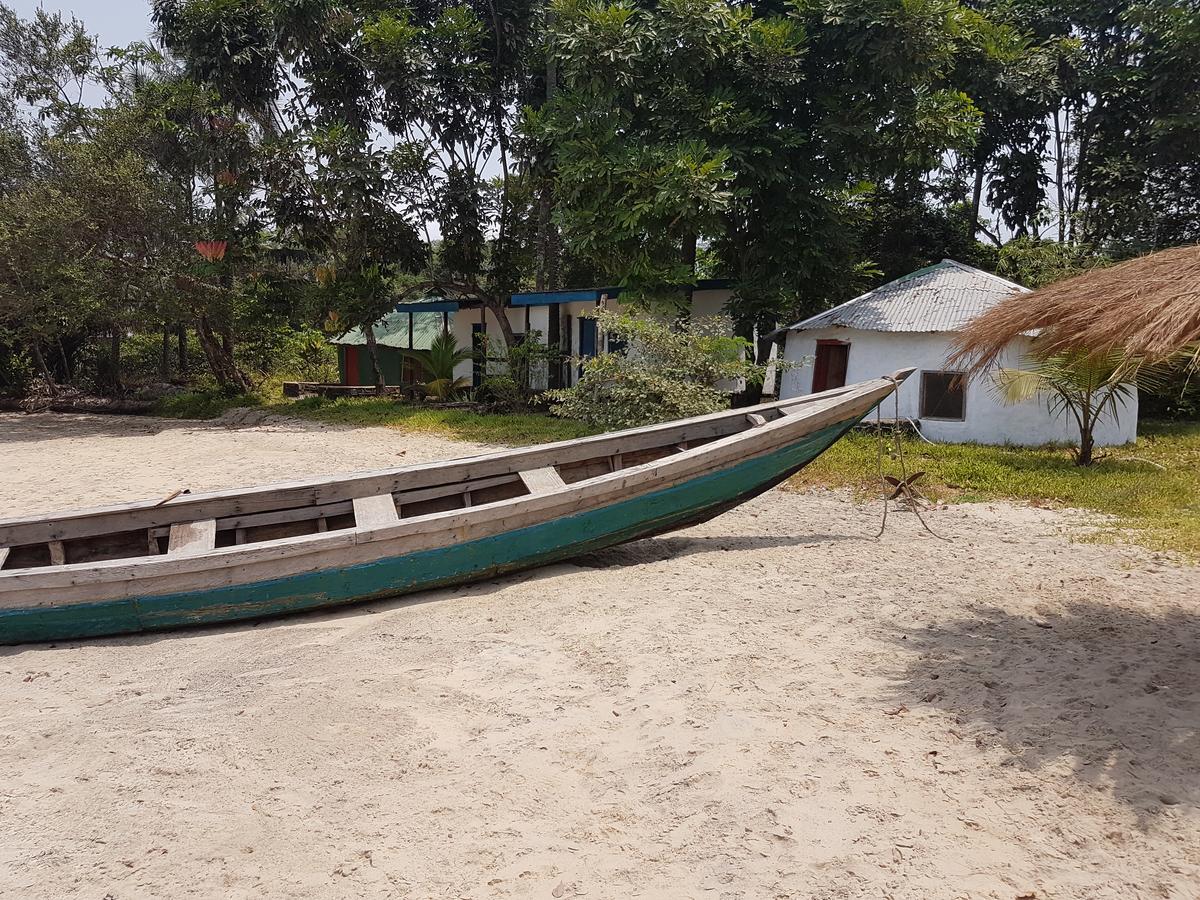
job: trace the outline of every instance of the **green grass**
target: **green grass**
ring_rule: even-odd
[[[217,417],[231,409],[261,406],[263,402],[260,397],[250,394],[230,396],[216,390],[207,391],[201,390],[164,397],[156,402],[152,410],[152,414],[160,417],[180,419],[204,419]]]
[[[1090,509],[1116,517],[1116,527],[1100,529],[1098,537],[1127,536],[1153,549],[1175,550],[1200,560],[1200,423],[1142,423],[1136,447],[1111,448],[1092,468],[1075,467],[1066,448],[1016,448],[973,445],[930,445],[909,436],[903,443],[908,472],[925,471],[919,486],[926,497],[943,503],[1007,499],[1045,506]],[[386,398],[307,398],[291,401],[252,396],[227,397],[215,392],[196,392],[163,399],[156,407],[155,414],[178,418],[211,418],[237,407],[262,407],[275,413],[348,426],[382,426],[473,442],[517,446],[582,437],[596,432],[580,423],[536,413],[489,413],[405,404]],[[848,487],[865,494],[878,490],[878,440],[873,434],[857,433],[845,437],[788,483],[789,488],[801,490],[810,486]],[[886,474],[899,475],[899,464],[893,453],[883,460]]]
[[[234,408],[256,407],[278,414],[349,426],[383,426],[410,432],[430,433],[458,440],[516,446],[551,442],[596,434],[595,430],[577,422],[538,413],[481,413],[467,409],[407,404],[388,398],[336,398],[309,397],[296,400],[282,399],[277,391],[264,391],[263,395],[226,396],[217,391],[202,390],[168,397],[155,404],[151,414],[170,418],[189,419],[215,418]]]
[[[355,426],[384,426],[410,432],[430,433],[458,440],[516,446],[543,443],[585,436],[596,432],[581,423],[537,413],[480,413],[467,409],[403,404],[384,398],[330,398],[310,397],[294,401],[269,404],[272,412],[330,423]]]
[[[1141,423],[1137,446],[1107,449],[1105,458],[1089,468],[1076,467],[1066,448],[1016,448],[973,445],[930,445],[910,436],[902,445],[909,473],[923,470],[926,474],[918,484],[926,498],[946,502],[964,502],[1003,499],[1021,501],[1043,506],[1084,508],[1115,516],[1117,528],[1100,530],[1101,537],[1115,537],[1121,532],[1149,548],[1179,551],[1194,558],[1200,558],[1200,423]],[[811,486],[849,487],[862,492],[878,490],[878,440],[876,436],[857,432],[843,439],[787,484],[795,490]],[[900,466],[893,452],[883,460],[885,474],[898,475]]]

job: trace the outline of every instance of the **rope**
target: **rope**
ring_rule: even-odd
[[[877,457],[877,471],[883,491],[883,505],[881,527],[874,539],[879,540],[886,530],[889,509],[892,501],[903,497],[926,531],[938,540],[948,540],[933,530],[923,517],[920,510],[921,495],[911,486],[925,474],[922,470],[909,477],[903,447],[901,428],[893,427],[894,443],[900,466],[900,479],[890,478],[884,474],[884,460],[885,442],[880,402],[876,409],[876,421],[878,438]],[[891,381],[894,389],[892,394],[895,406],[894,422],[900,422],[899,405],[899,392],[900,382],[890,376],[884,376],[885,379]]]

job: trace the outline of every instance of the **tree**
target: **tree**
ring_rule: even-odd
[[[558,0],[547,38],[561,86],[554,99],[528,120],[528,131],[550,150],[556,177],[556,216],[569,249],[593,263],[602,277],[632,289],[622,296],[679,297],[678,286],[694,281],[694,244],[699,237],[715,256],[714,274],[733,278],[736,291],[728,309],[742,338],[768,334],[785,317],[820,307],[864,280],[872,268],[863,253],[864,224],[892,202],[904,207],[921,202],[928,190],[921,178],[951,149],[968,147],[978,126],[979,112],[952,81],[954,61],[968,39],[961,24],[969,14],[955,4],[806,0],[781,8],[765,3],[745,7],[717,0],[672,0],[652,6]],[[771,343],[764,340],[755,352],[765,360]]]
[[[1125,402],[1135,395],[1135,379],[1150,390],[1159,384],[1153,372],[1144,368],[1140,370],[1128,359],[1116,354],[1094,354],[1078,351],[1035,359],[1030,367],[1023,369],[1000,368],[995,377],[998,394],[1005,403],[1017,404],[1040,396],[1054,415],[1071,415],[1079,431],[1079,445],[1072,450],[1076,466],[1090,466],[1094,461],[1095,429],[1106,416],[1116,421]]]

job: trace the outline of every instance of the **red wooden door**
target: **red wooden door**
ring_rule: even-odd
[[[826,340],[818,340],[817,344],[812,389],[813,393],[845,386],[850,344],[838,341]]]

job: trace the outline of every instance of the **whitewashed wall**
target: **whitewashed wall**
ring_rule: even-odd
[[[451,313],[451,331],[459,347],[471,347],[472,326],[487,318],[487,331],[498,340],[499,327],[492,313],[481,309],[468,309]],[[526,332],[526,309],[529,315],[528,330],[540,331],[543,342],[548,338],[550,306],[513,307],[505,310],[515,333]],[[596,311],[597,305],[593,300],[559,304],[559,315],[570,315],[568,342],[570,356],[579,355],[579,318]],[[693,315],[697,317],[720,315],[731,293],[726,289],[717,290],[695,291],[693,295]],[[471,379],[472,363],[467,360],[455,368],[455,376]],[[623,308],[618,300],[607,300],[605,308],[619,313]],[[578,376],[577,367],[571,366],[568,373],[570,384],[574,384]],[[544,375],[537,387],[545,387],[548,378]],[[740,385],[730,384],[728,390],[742,389]]]
[[[900,416],[920,420],[920,371],[945,371],[952,335],[944,333],[890,333],[833,328],[812,331],[788,332],[783,358],[791,361],[808,357],[810,363],[783,373],[780,396],[787,398],[811,393],[816,342],[821,339],[850,342],[846,380],[848,384],[888,374],[908,366],[918,369],[899,389]],[[921,419],[922,434],[936,442],[1032,445],[1075,442],[1079,429],[1069,415],[1052,416],[1043,400],[1035,399],[1013,406],[1004,405],[996,396],[991,374],[974,377],[967,386],[964,421]],[[1110,414],[1096,428],[1097,445],[1119,445],[1134,441],[1137,434],[1137,391],[1121,409],[1115,421]],[[1029,342],[1023,338],[1013,344],[999,363],[1006,368],[1020,367]],[[895,415],[894,399],[886,399],[882,411],[885,418]]]

